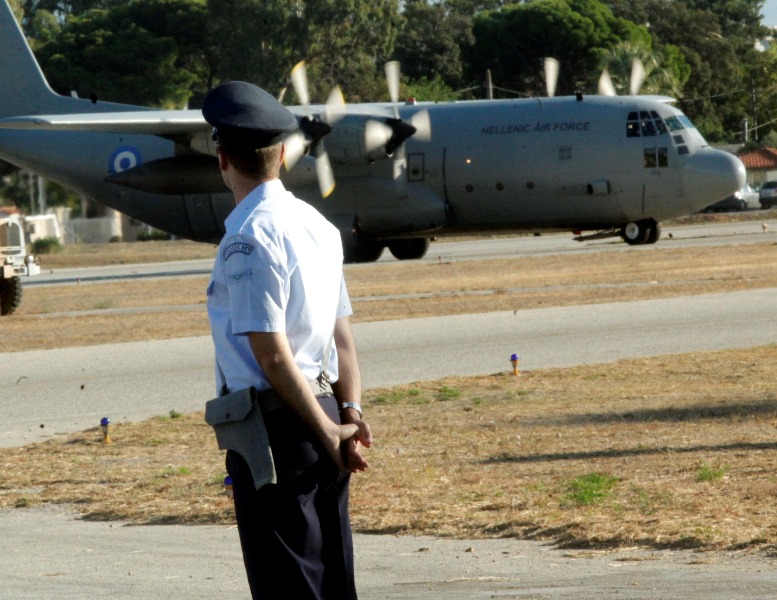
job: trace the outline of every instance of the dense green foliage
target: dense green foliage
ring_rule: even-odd
[[[752,138],[763,139],[777,128],[777,93],[777,48],[759,52],[754,47],[770,33],[761,25],[762,0],[527,0],[519,3],[494,0],[200,0],[11,0],[51,86],[60,93],[159,107],[198,107],[206,91],[226,79],[243,79],[257,83],[291,104],[298,101],[289,87],[289,73],[295,62],[305,59],[311,82],[312,102],[323,102],[334,84],[342,85],[349,102],[387,100],[382,65],[393,58],[403,62],[403,93],[430,100],[483,97],[486,72],[490,71],[499,97],[545,94],[543,57],[554,56],[561,64],[557,94],[595,93],[600,72],[607,67],[618,93],[628,93],[631,60],[638,56],[648,72],[641,92],[672,95],[710,142],[742,142],[743,121],[747,119]],[[25,205],[24,179],[20,177],[14,199]]]

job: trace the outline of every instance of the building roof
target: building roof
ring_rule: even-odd
[[[755,169],[768,170],[773,169],[777,169],[777,149],[773,148],[761,148],[745,152],[739,155],[740,160],[742,161],[746,168],[750,170]]]

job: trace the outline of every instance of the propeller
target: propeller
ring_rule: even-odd
[[[632,67],[630,81],[630,94],[633,96],[638,95],[641,87],[645,79],[646,75],[645,69],[643,64],[639,59],[635,57],[632,62]]]
[[[342,92],[338,86],[333,89],[328,98],[323,111],[323,119],[312,116],[310,109],[310,101],[307,71],[304,61],[299,61],[291,71],[291,80],[301,104],[306,107],[307,115],[300,120],[300,131],[288,137],[286,141],[286,156],[285,163],[287,170],[291,169],[306,152],[314,157],[315,167],[321,195],[324,199],[333,192],[335,185],[334,177],[330,161],[322,139],[331,132],[334,124],[345,116],[346,112],[345,103]]]
[[[552,97],[555,95],[558,79],[560,67],[558,60],[547,56],[544,60],[544,64],[546,87],[548,97]]]
[[[598,94],[604,96],[616,96],[617,94],[608,71],[605,67],[599,79],[598,86]]]
[[[399,113],[400,75],[400,63],[395,60],[385,64],[385,70],[389,93],[393,106],[394,118],[389,118],[382,121],[372,120],[367,121],[365,128],[365,147],[370,154],[384,147],[387,155],[391,156],[401,145],[405,140],[412,136],[421,141],[429,141],[431,137],[431,121],[427,110],[418,111],[408,120],[401,119]]]
[[[640,59],[635,57],[632,61],[632,67],[629,85],[630,95],[634,96],[639,94],[640,89],[645,80],[646,74],[644,66]],[[616,96],[617,94],[607,68],[605,68],[600,76],[598,84],[598,94],[604,96]]]

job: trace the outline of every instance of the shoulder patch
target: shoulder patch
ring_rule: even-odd
[[[223,258],[226,262],[233,254],[238,253],[243,254],[247,256],[251,254],[254,250],[254,246],[249,243],[245,242],[236,242],[224,248],[223,253]]]

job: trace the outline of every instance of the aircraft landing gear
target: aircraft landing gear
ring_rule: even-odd
[[[20,304],[22,299],[22,285],[20,277],[15,276],[7,279],[0,278],[0,315],[11,315]]]
[[[627,244],[632,245],[652,244],[657,242],[661,234],[661,224],[652,219],[646,219],[640,221],[632,222],[625,225],[621,228],[621,236]]]
[[[384,248],[382,244],[375,242],[355,241],[348,244],[344,244],[344,263],[364,263],[377,261],[380,257]]]
[[[413,238],[415,239],[395,240],[389,243],[388,247],[392,255],[399,260],[421,259],[428,250],[430,242],[428,238]]]

